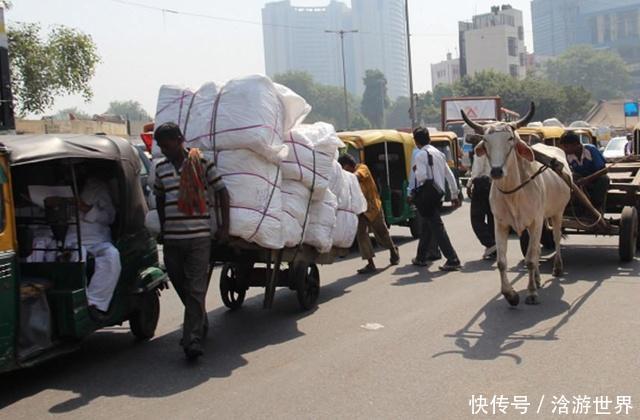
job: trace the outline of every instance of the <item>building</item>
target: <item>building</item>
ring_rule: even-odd
[[[640,95],[640,0],[533,0],[532,5],[532,10],[534,45],[534,51],[537,57],[544,56],[550,57],[559,55],[573,45],[584,44],[591,45],[597,48],[615,50],[629,64],[633,80],[632,92]]]
[[[382,71],[387,79],[388,94],[393,99],[402,96],[409,96],[408,59],[404,7],[404,0],[351,0],[351,9],[344,3],[333,0],[325,7],[292,7],[290,0],[267,3],[262,11],[266,74],[271,77],[276,74],[294,70],[307,71],[319,83],[336,86],[343,86],[342,66],[339,36],[324,32],[328,30],[357,30],[359,32],[345,35],[345,53],[347,88],[353,95],[361,96],[364,90],[363,80],[366,70],[373,69]]]
[[[552,57],[560,54],[571,46],[576,44],[578,19],[580,0],[534,0],[531,4],[533,33],[534,51],[537,57]]]
[[[431,64],[431,75],[432,89],[439,85],[451,85],[460,80],[460,62],[459,58],[453,59],[451,53],[447,53],[447,59],[438,63]]]
[[[470,75],[487,70],[492,70],[519,78],[524,78],[526,74],[527,54],[524,42],[524,29],[522,12],[507,5],[492,7],[490,13],[474,16],[471,22],[459,22],[460,72],[461,76]]]
[[[339,37],[325,32],[327,30],[351,29],[351,10],[343,3],[333,1],[325,7],[293,7],[288,0],[266,4],[262,11],[265,61],[266,72],[269,77],[290,71],[305,71],[311,74],[316,82],[329,85],[342,86],[343,82]],[[353,36],[345,35],[345,52],[347,68],[353,68]],[[347,83],[351,91],[355,88],[355,79],[352,74]]]
[[[355,73],[360,82],[354,93],[359,96],[364,92],[364,86],[362,80],[367,69],[376,69],[381,71],[386,75],[388,94],[393,99],[402,96],[409,97],[408,62],[405,11],[405,0],[351,0],[353,21],[354,28],[360,31],[354,38],[355,48]]]

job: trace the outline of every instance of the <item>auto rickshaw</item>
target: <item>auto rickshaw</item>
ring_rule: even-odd
[[[414,206],[410,205],[407,201],[410,175],[412,170],[411,165],[414,150],[416,150],[412,134],[394,130],[365,130],[359,131],[338,133],[338,135],[347,146],[347,153],[351,154],[357,162],[363,162],[368,166],[375,180],[381,195],[382,204],[387,224],[394,225],[409,226],[413,237],[419,237],[421,230],[421,218],[417,217],[417,212]]]
[[[431,144],[443,153],[447,159],[448,165],[455,177],[458,185],[458,189],[459,193],[457,198],[461,201],[463,200],[463,195],[461,185],[460,178],[466,171],[466,169],[462,167],[462,152],[457,134],[453,132],[430,132]],[[444,200],[447,201],[451,201],[453,197],[452,198],[450,190],[447,184]]]
[[[154,335],[159,315],[159,291],[166,286],[167,276],[159,265],[156,242],[144,226],[146,206],[139,179],[140,165],[136,150],[125,140],[118,137],[68,134],[64,135],[7,135],[0,138],[0,372],[31,366],[78,348],[81,340],[100,328],[129,322],[133,335],[140,339],[149,339]],[[79,188],[83,171],[91,167],[102,174],[117,212],[115,223],[111,227],[113,243],[119,252],[122,270],[108,310],[99,320],[90,315],[85,290],[95,271],[95,258],[83,248],[79,206]],[[68,244],[67,235],[71,232],[75,233],[74,245]]]
[[[548,127],[541,126],[539,127],[524,127],[517,130],[517,132],[522,140],[531,145],[538,143],[543,143],[547,145],[558,147],[560,139],[566,130],[561,127],[554,127],[556,126]]]

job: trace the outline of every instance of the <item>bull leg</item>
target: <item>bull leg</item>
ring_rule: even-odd
[[[553,277],[561,277],[563,274],[563,262],[561,252],[562,226],[562,220],[563,216],[561,212],[560,214],[555,215],[551,218],[553,226],[553,232],[555,247],[555,253],[553,271]]]
[[[511,306],[517,306],[519,303],[519,296],[508,280],[507,275],[507,258],[506,258],[508,238],[510,227],[501,223],[496,220],[495,223],[495,236],[497,252],[497,262],[500,275],[501,285],[501,292]]]
[[[539,261],[540,255],[540,243],[544,221],[545,220],[536,220],[529,228],[529,244],[527,254],[525,260],[529,275],[528,294],[525,303],[529,305],[536,305],[540,303],[537,290],[540,283]]]

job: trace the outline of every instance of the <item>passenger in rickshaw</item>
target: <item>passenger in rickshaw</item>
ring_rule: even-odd
[[[600,151],[593,145],[589,144],[583,145],[580,140],[580,137],[574,132],[568,131],[563,134],[560,140],[560,146],[565,152],[574,177],[574,183],[582,188],[589,197],[593,206],[601,212],[604,212],[605,200],[610,182],[609,178],[603,170],[606,166],[606,162],[604,157]]]

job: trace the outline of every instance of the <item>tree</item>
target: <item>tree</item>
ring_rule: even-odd
[[[132,121],[149,121],[152,119],[146,111],[145,111],[140,103],[136,101],[129,100],[127,101],[111,101],[109,107],[105,113],[124,117],[124,119]]]
[[[9,56],[12,79],[12,89],[19,115],[30,112],[42,113],[53,105],[56,96],[79,94],[87,101],[92,98],[92,91],[89,83],[95,72],[96,66],[100,61],[95,44],[90,36],[74,29],[62,26],[54,26],[45,39],[42,38],[40,25],[33,23],[23,23],[12,27],[8,30]]]
[[[327,122],[332,124],[338,129],[358,129],[369,128],[370,124],[366,118],[356,110],[356,100],[350,93],[347,98],[350,120],[348,125],[345,120],[344,103],[344,93],[342,87],[324,85],[316,83],[313,78],[309,73],[298,71],[292,71],[285,73],[276,75],[272,78],[275,82],[288,87],[301,96],[312,106],[312,111],[305,121],[310,123],[321,121]]]
[[[378,70],[366,70],[363,80],[365,87],[361,105],[361,110],[363,114],[371,123],[376,128],[383,128],[384,124],[384,116],[385,110],[389,107],[390,101],[387,94],[387,81],[383,73]]]
[[[90,120],[91,116],[87,113],[81,110],[76,107],[72,107],[68,108],[62,109],[52,116],[54,120],[69,120],[72,114],[76,119],[85,120]]]
[[[390,128],[402,128],[411,127],[410,108],[411,106],[409,98],[405,97],[399,97],[389,108],[385,118],[386,122],[386,126]]]
[[[545,68],[548,78],[557,83],[564,86],[580,86],[589,92],[596,100],[623,97],[630,85],[631,80],[628,67],[618,53],[607,50],[597,50],[590,46],[583,45],[570,48],[557,58],[547,62]]]

